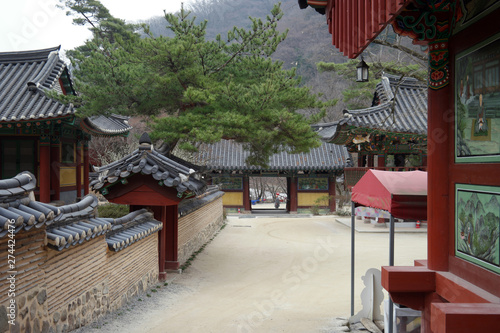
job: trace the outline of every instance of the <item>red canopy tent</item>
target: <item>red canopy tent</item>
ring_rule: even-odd
[[[359,205],[386,210],[395,217],[403,219],[410,219],[427,220],[427,172],[421,171],[397,172],[373,170],[368,170],[353,188],[351,200]]]
[[[354,283],[355,251],[355,204],[384,210],[390,213],[389,261],[390,266],[394,266],[394,218],[427,220],[427,172],[419,171],[399,172],[374,170],[370,169],[356,184],[352,189],[351,199],[352,203],[351,226],[351,316],[354,316]],[[389,316],[389,322],[392,323],[393,319],[393,303],[390,299]],[[392,325],[388,330],[392,333]]]

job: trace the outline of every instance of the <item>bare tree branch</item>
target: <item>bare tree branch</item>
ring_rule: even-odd
[[[391,43],[388,42],[384,40],[376,39],[372,41],[372,43],[377,44],[384,46],[393,48],[404,52],[411,56],[420,60],[424,62],[427,62],[428,58],[428,56],[424,54],[421,54],[406,47],[399,44]]]

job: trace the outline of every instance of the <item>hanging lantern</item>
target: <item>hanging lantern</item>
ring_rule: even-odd
[[[360,63],[356,66],[357,74],[357,82],[367,82],[369,77],[369,67],[364,61],[362,56]]]

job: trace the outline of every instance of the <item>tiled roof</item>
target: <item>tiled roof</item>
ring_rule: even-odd
[[[0,122],[11,122],[45,120],[62,117],[73,116],[76,112],[73,106],[64,104],[46,96],[45,91],[54,90],[60,93],[63,91],[59,79],[64,79],[71,87],[71,81],[65,64],[58,54],[60,46],[47,49],[15,52],[6,52],[0,53]],[[82,119],[80,123],[83,130],[93,135],[127,135],[131,128],[128,122],[129,117],[116,115],[104,116],[100,115]]]
[[[26,120],[47,119],[71,115],[75,112],[74,108],[70,105],[65,105],[46,96],[44,91],[58,88],[60,76],[66,68],[64,62],[59,58],[58,53],[59,47],[53,47],[48,49],[29,51],[0,53],[0,122],[13,122]]]
[[[93,190],[98,190],[109,185],[117,184],[119,180],[139,173],[152,176],[156,180],[168,187],[175,187],[179,194],[189,191],[199,194],[203,193],[205,186],[203,182],[195,178],[197,174],[194,170],[161,154],[154,150],[148,135],[144,133],[139,141],[140,147],[130,154],[119,160],[104,166],[94,168],[95,172],[91,176],[91,180],[90,185]]]
[[[140,209],[142,210],[135,211],[119,219],[103,219],[111,222],[113,226],[111,232],[106,236],[106,241],[110,250],[117,252],[140,240],[153,234],[163,228],[163,226],[161,222],[154,220],[153,214],[145,209]]]
[[[151,214],[144,211],[136,212],[127,215],[117,220],[95,217],[95,210],[98,204],[97,198],[93,195],[87,195],[79,202],[59,207],[35,201],[32,193],[36,186],[36,178],[29,172],[23,172],[12,178],[0,181],[0,237],[7,235],[14,235],[23,229],[28,231],[34,227],[39,228],[45,224],[47,241],[49,246],[60,251],[71,246],[78,244],[104,234],[111,237],[108,243],[116,238],[131,234],[136,241],[160,229],[162,223],[153,219]]]
[[[282,171],[329,171],[342,170],[350,164],[350,156],[345,147],[328,143],[324,143],[318,148],[313,148],[307,153],[291,154],[284,152],[272,155],[269,160],[267,168],[246,164],[246,159],[250,153],[244,149],[242,144],[237,143],[232,140],[222,140],[213,144],[203,144],[198,147],[198,153],[194,154],[193,159],[194,163],[205,167],[210,171],[267,171],[271,172]]]
[[[340,141],[335,140],[337,136],[342,135],[338,129],[348,126],[380,130],[385,132],[402,133],[409,133],[421,135],[427,135],[427,88],[425,84],[413,78],[405,78],[401,80],[394,76],[387,75],[381,78],[381,82],[377,85],[375,94],[379,101],[379,104],[365,109],[355,110],[349,110],[344,113],[344,118],[338,121],[326,124],[318,124],[314,126],[321,138],[326,141],[340,143]]]
[[[112,114],[108,116],[99,115],[83,119],[82,124],[82,128],[88,132],[93,135],[110,135],[110,136],[127,134],[132,128],[128,122],[130,117]]]

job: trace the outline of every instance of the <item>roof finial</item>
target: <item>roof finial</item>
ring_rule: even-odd
[[[146,150],[151,150],[152,146],[151,140],[148,134],[149,133],[144,132],[141,136],[139,140],[139,149]]]

